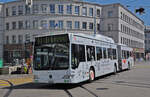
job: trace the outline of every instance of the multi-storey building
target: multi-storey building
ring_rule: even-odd
[[[150,53],[150,26],[146,26],[145,29],[145,51],[146,53]]]
[[[30,57],[31,53],[32,46],[29,44],[34,41],[34,37],[38,35],[44,34],[67,33],[65,32],[77,33],[94,34],[94,33],[98,34],[100,33],[111,37],[116,41],[114,42],[125,44],[134,48],[134,51],[137,57],[141,56],[144,50],[144,27],[144,23],[137,17],[121,5],[119,4],[106,5],[102,5],[94,3],[84,2],[81,0],[33,0],[32,6],[31,7],[26,5],[26,0],[19,0],[10,2],[6,3],[3,3],[3,9],[1,9],[3,12],[3,22],[4,27],[2,27],[4,34],[5,32],[4,39],[4,62],[7,63],[11,63],[11,64],[15,61],[20,60],[20,61],[24,59],[26,57]],[[24,43],[28,41],[29,42],[30,40],[30,43],[26,44]]]
[[[103,5],[102,12],[102,16],[100,24],[100,33],[111,37],[115,40],[116,43],[123,44],[127,45],[133,48],[134,52],[134,58],[138,60],[139,59],[144,58],[144,41],[145,37],[144,34],[144,22],[135,15],[132,13],[126,8],[120,4],[110,4],[108,5]]]
[[[4,35],[4,24],[3,26],[4,22],[3,11],[3,5],[4,4],[0,3],[0,60],[2,63],[3,59],[3,41],[4,37],[3,39]]]
[[[4,21],[5,29],[5,44],[4,49],[5,47],[4,54],[5,52],[4,57],[6,63],[12,63],[12,61],[16,61],[13,59],[17,59],[22,60],[25,56],[25,50],[27,50],[24,43],[27,40],[33,41],[34,37],[34,36],[42,34],[64,33],[68,32],[77,33],[93,34],[94,32],[98,33],[99,31],[100,19],[102,6],[98,4],[83,2],[79,0],[33,0],[33,4],[31,8],[30,7],[26,5],[25,0],[19,0],[21,1],[16,1],[5,3],[4,4],[4,17],[5,23]],[[96,28],[96,30],[93,29]]]

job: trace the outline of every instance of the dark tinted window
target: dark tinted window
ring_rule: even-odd
[[[80,62],[84,62],[85,60],[85,46],[83,45],[72,44],[72,67],[73,69],[77,68]]]
[[[97,60],[100,60],[102,57],[102,48],[100,47],[96,47],[96,50]]]
[[[113,59],[117,59],[116,49],[112,49]]]
[[[105,48],[103,48],[103,56],[105,60],[107,57],[107,49]]]
[[[108,58],[110,59],[114,58],[112,56],[112,49],[110,48],[108,48]]]
[[[95,60],[95,47],[93,46],[86,46],[87,57],[87,61]]]

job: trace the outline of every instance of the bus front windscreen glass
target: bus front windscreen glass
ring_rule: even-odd
[[[64,43],[60,42],[62,43],[54,43],[46,44],[35,46],[34,53],[34,69],[37,70],[57,70],[68,69],[69,67],[69,42]]]

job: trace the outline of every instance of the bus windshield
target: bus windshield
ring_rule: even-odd
[[[69,43],[54,43],[52,44],[48,44],[40,46],[35,47],[34,54],[34,69],[37,70],[53,70],[68,69],[69,67]]]

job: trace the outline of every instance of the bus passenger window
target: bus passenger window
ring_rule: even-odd
[[[127,58],[131,57],[130,56],[130,54],[128,50],[127,52]]]
[[[93,46],[86,46],[87,57],[87,61],[95,60],[95,47]]]
[[[104,59],[108,58],[107,57],[107,49],[105,48],[103,48],[103,51]]]
[[[124,51],[124,58],[127,59],[127,51]]]
[[[79,62],[85,62],[85,46],[83,45],[79,45]]]
[[[85,62],[85,46],[83,45],[72,44],[72,67],[73,69],[77,68],[80,62]]]
[[[72,63],[71,61],[72,65],[72,69],[74,69],[78,67],[79,60],[78,59],[78,55],[79,51],[78,53],[79,50],[78,45],[72,44],[72,54],[71,52],[72,56]]]
[[[113,59],[117,59],[116,50],[117,49],[113,49],[112,51],[113,55]]]
[[[110,48],[108,48],[108,58],[112,59],[112,49]]]
[[[124,56],[124,51],[122,49],[122,59],[126,58]]]
[[[102,59],[102,48],[100,47],[96,47],[96,51],[97,59],[98,60]]]

